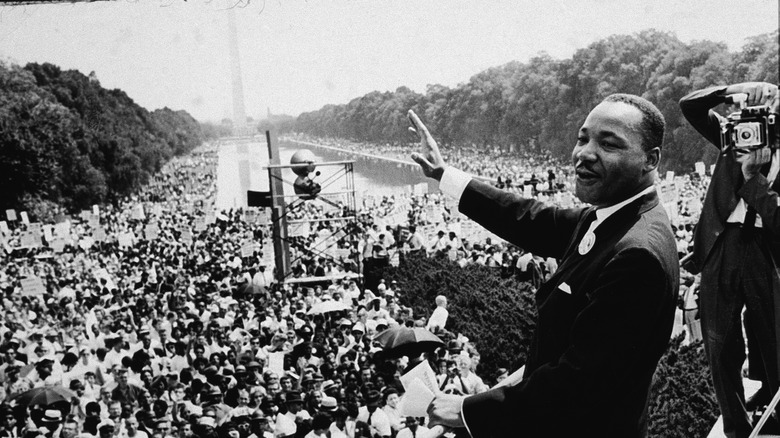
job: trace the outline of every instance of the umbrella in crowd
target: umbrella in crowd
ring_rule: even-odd
[[[34,388],[19,394],[12,398],[17,404],[22,406],[49,405],[59,402],[64,402],[69,403],[77,395],[73,392],[60,385],[56,385],[52,386],[49,386]]]
[[[383,348],[382,355],[387,358],[391,358],[405,356],[414,357],[419,355],[424,352],[430,352],[445,345],[440,338],[424,328],[418,327],[412,328],[404,326],[400,326],[387,329],[376,335],[373,339],[376,342]]]
[[[349,310],[351,307],[345,303],[331,300],[329,300],[314,304],[308,312],[309,315],[319,314],[342,311]]]

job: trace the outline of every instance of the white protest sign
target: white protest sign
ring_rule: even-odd
[[[103,227],[98,227],[93,231],[92,235],[92,239],[96,242],[102,242],[106,241],[107,237],[106,231],[105,231]]]
[[[285,373],[284,368],[284,358],[285,352],[272,352],[268,354],[268,366],[270,370],[278,375],[281,375]]]
[[[28,231],[20,234],[20,246],[25,247],[33,247],[33,248],[41,246],[40,235],[37,233],[32,231]]]
[[[98,205],[96,204],[95,203],[92,207],[92,214],[95,216],[99,216],[100,214],[100,210]]]
[[[695,170],[700,176],[704,176],[705,174],[705,164],[702,162],[696,162],[695,165]]]
[[[64,222],[58,223],[54,225],[54,234],[61,237],[68,236],[70,233],[70,228],[71,224],[69,220]]]
[[[180,241],[184,243],[191,244],[193,241],[192,231],[188,228],[182,228],[180,231]]]
[[[438,386],[435,374],[431,368],[428,361],[424,360],[400,378],[405,390],[405,394],[400,407],[401,414],[405,416],[414,416],[416,417],[425,416],[429,405],[438,391]]]
[[[247,243],[241,246],[241,256],[244,257],[249,257],[253,255],[255,251],[260,251],[260,248],[258,244],[254,243]]]
[[[44,239],[48,242],[54,241],[53,240],[52,226],[47,224],[43,228],[43,233]]]
[[[118,235],[118,243],[120,247],[124,247],[125,248],[130,247],[133,245],[134,235],[132,232],[125,232]]]
[[[675,173],[672,171],[667,171],[666,174],[665,178],[667,181],[671,181],[675,179],[674,178]]]
[[[160,230],[158,225],[156,223],[152,224],[147,224],[144,230],[144,233],[147,240],[152,240],[156,239],[159,235]]]
[[[6,235],[10,233],[10,231],[9,229],[6,221],[0,221],[0,232],[1,232]]]
[[[145,214],[144,209],[142,204],[138,203],[133,207],[132,212],[132,219],[137,220],[144,220],[145,218]]]
[[[308,222],[304,222],[300,223],[292,223],[288,224],[288,230],[289,236],[294,237],[307,237],[310,233],[310,227]]]
[[[30,224],[29,218],[27,212],[24,211],[20,213],[21,219],[24,224]]]
[[[64,249],[65,245],[65,239],[62,238],[58,238],[53,240],[50,244],[50,246],[55,253],[62,253]]]
[[[400,251],[397,250],[392,253],[389,262],[391,266],[398,267],[400,264]]]
[[[34,296],[43,295],[46,291],[45,287],[43,283],[42,279],[36,276],[30,276],[19,280],[22,287],[22,293],[27,296]]]
[[[269,222],[269,218],[268,214],[267,209],[263,208],[257,211],[256,219],[256,223],[259,225],[267,225]]]
[[[206,218],[201,216],[202,217],[197,217],[194,221],[193,227],[196,232],[201,232],[206,230],[207,226],[206,222]]]
[[[15,210],[13,209],[9,209],[7,210],[6,211],[6,216],[8,221],[16,221],[17,219],[17,215]]]

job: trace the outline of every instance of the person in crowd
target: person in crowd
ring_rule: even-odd
[[[780,223],[777,219],[780,206],[778,201],[780,160],[777,124],[769,125],[768,139],[749,138],[746,146],[744,137],[729,139],[721,136],[724,117],[712,110],[732,96],[743,95],[747,106],[767,106],[776,115],[778,111],[778,87],[772,84],[751,82],[722,86],[716,86],[693,92],[680,99],[680,107],[688,122],[720,151],[695,233],[693,253],[685,267],[694,274],[701,272],[699,295],[699,316],[717,398],[723,418],[724,433],[730,437],[747,437],[752,431],[752,422],[747,410],[767,404],[779,387],[779,352],[777,342],[780,302],[780,276],[777,270],[776,258],[780,253],[773,243],[780,232]],[[745,402],[741,372],[745,357],[742,323],[743,308],[748,347],[749,377],[762,382],[762,387],[751,401]],[[773,421],[773,429],[780,430],[780,425]],[[737,134],[750,131],[736,129]]]
[[[435,331],[445,329],[449,314],[447,307],[447,298],[443,295],[439,295],[435,298],[436,308],[429,319],[425,329],[435,332]]]
[[[638,96],[620,94],[608,96],[590,112],[580,129],[571,157],[577,175],[575,191],[579,199],[592,205],[588,208],[561,209],[505,192],[475,180],[462,171],[447,166],[431,134],[413,111],[409,111],[410,120],[420,139],[422,152],[411,155],[427,177],[438,180],[442,191],[459,200],[459,211],[508,241],[541,256],[561,258],[559,269],[536,293],[539,317],[522,382],[465,397],[451,394],[438,395],[427,409],[432,423],[455,428],[466,427],[473,437],[500,436],[512,431],[528,436],[555,436],[584,435],[638,437],[647,435],[647,400],[655,368],[668,343],[673,324],[679,277],[676,243],[669,220],[654,188],[664,132],[664,118],[653,104]]]

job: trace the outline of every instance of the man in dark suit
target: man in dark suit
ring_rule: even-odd
[[[780,290],[773,244],[777,239],[780,229],[778,202],[780,155],[776,150],[764,147],[753,151],[743,148],[735,148],[719,155],[694,236],[694,250],[690,261],[684,267],[694,273],[702,272],[699,299],[703,336],[710,364],[716,394],[724,420],[724,433],[730,437],[747,437],[753,428],[747,411],[757,404],[766,404],[778,387],[777,308],[780,301],[772,299]],[[714,145],[721,150],[721,116],[710,109],[726,101],[726,97],[742,93],[747,95],[747,106],[772,104],[777,112],[777,87],[771,84],[754,82],[714,87],[696,91],[682,98],[680,104],[683,114],[693,127]],[[745,346],[742,333],[742,313],[745,307],[745,330],[748,338],[749,378],[762,381],[762,388],[752,402],[746,405],[741,372],[745,357]],[[772,138],[777,134],[773,126]]]
[[[656,364],[667,347],[672,328],[679,278],[678,260],[671,226],[653,185],[660,157],[664,126],[663,116],[649,101],[633,95],[611,95],[593,109],[581,127],[571,158],[576,170],[576,195],[591,208],[560,209],[496,189],[444,164],[434,139],[413,112],[408,115],[420,136],[423,152],[412,156],[426,175],[439,180],[442,191],[459,199],[459,210],[501,237],[537,255],[562,259],[559,269],[537,291],[538,321],[522,381],[472,396],[438,395],[428,408],[432,423],[452,427],[466,427],[473,437],[566,437],[570,436],[645,437],[648,394]]]

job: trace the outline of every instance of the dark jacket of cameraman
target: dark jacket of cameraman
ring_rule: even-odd
[[[780,222],[777,191],[780,177],[767,173],[776,180],[772,188],[764,174],[758,173],[746,182],[734,152],[730,151],[719,156],[694,235],[693,263],[684,267],[690,271],[702,273],[699,301],[699,315],[715,391],[723,418],[724,434],[729,437],[748,438],[753,427],[746,405],[742,380],[742,369],[745,358],[745,347],[742,330],[743,322],[747,336],[750,378],[762,381],[762,387],[771,395],[778,389],[778,350],[776,342],[780,318],[780,279],[776,266]],[[689,94],[680,101],[682,112],[696,130],[720,149],[720,116],[710,109],[724,102],[727,90],[733,91],[731,86],[710,88]],[[748,220],[753,211],[761,218],[761,226]],[[779,164],[777,154],[773,153],[774,168]],[[746,204],[736,212],[740,199]],[[747,83],[734,86],[756,87]]]
[[[780,188],[780,177],[776,178],[771,188],[765,175],[759,174],[745,184],[740,164],[736,162],[732,153],[719,154],[702,210],[699,222],[695,230],[692,263],[687,269],[694,273],[700,272],[718,237],[723,231],[729,217],[734,210],[741,197],[746,203],[756,209],[762,220],[765,232],[771,240],[771,250],[776,261],[780,255],[780,209],[778,205],[778,192]],[[726,86],[719,86],[696,91],[687,95],[681,99],[680,106],[684,116],[697,131],[720,150],[720,121],[723,117],[709,109],[724,102]]]

